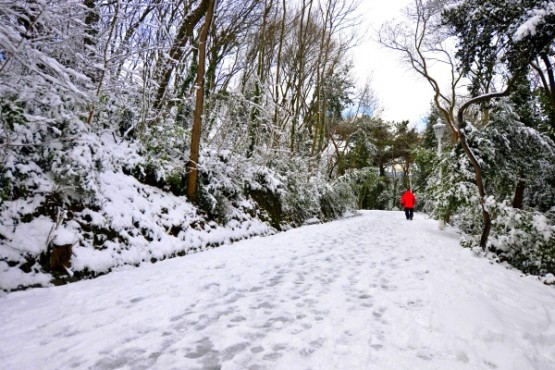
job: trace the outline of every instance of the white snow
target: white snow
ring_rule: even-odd
[[[179,253],[190,253],[233,241],[259,235],[266,235],[276,232],[269,225],[245,212],[241,213],[236,209],[232,219],[223,225],[214,223],[205,224],[197,209],[183,196],[178,196],[141,183],[136,178],[109,170],[94,174],[98,177],[97,194],[99,207],[97,211],[87,208],[74,214],[74,219],[58,225],[48,217],[42,215],[27,222],[12,222],[25,214],[33,214],[43,198],[26,201],[5,202],[5,207],[0,208],[0,234],[7,238],[0,241],[0,260],[13,261],[23,264],[32,259],[38,259],[40,254],[46,251],[51,241],[56,245],[73,245],[71,263],[72,271],[100,274],[116,269],[123,269],[171,257]],[[21,268],[12,266],[17,271],[13,272],[3,263],[0,267],[0,290],[11,290],[23,287],[50,284],[45,274],[38,271],[38,266],[34,266],[27,274],[22,273]],[[103,240],[102,249],[95,245],[91,236],[85,238],[85,232],[78,222],[98,226],[95,237]],[[107,232],[116,232],[119,240],[108,240]],[[125,151],[121,149],[117,156],[124,155]],[[242,203],[252,209],[245,199]],[[179,230],[172,235],[172,228]]]
[[[75,233],[71,231],[64,228],[58,228],[54,233],[53,242],[54,244],[59,246],[66,245],[73,245],[76,241],[76,237]]]
[[[12,245],[17,246],[17,253],[19,254],[27,252],[37,254],[47,249],[47,243],[46,236],[48,235],[55,225],[48,217],[40,216],[28,223],[22,223],[17,225],[18,232],[12,235],[13,240]],[[11,251],[15,254],[16,250],[3,243],[0,246],[0,256],[9,255]],[[11,225],[1,225],[0,230],[10,236],[9,232],[14,227]]]
[[[555,369],[555,289],[517,271],[489,261],[459,246],[459,234],[453,229],[438,230],[437,223],[417,213],[414,221],[406,221],[402,212],[365,211],[354,217],[325,224],[306,226],[267,237],[259,237],[199,253],[68,285],[10,293],[0,297],[0,369],[396,369],[545,369]]]
[[[537,32],[537,27],[548,22],[547,18],[555,13],[555,2],[549,1],[542,4],[543,8],[535,8],[527,12],[527,19],[518,27],[514,33],[513,38],[516,41],[522,41],[525,37],[530,36],[534,36]]]

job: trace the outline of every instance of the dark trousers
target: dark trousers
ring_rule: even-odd
[[[411,220],[413,219],[414,209],[415,208],[407,208],[405,207],[404,209],[406,217],[407,220]]]

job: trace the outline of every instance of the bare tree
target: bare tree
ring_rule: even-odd
[[[187,45],[193,35],[193,31],[197,25],[207,13],[212,0],[200,0],[200,3],[194,8],[187,9],[187,14],[183,18],[177,33],[165,59],[160,59],[162,63],[155,69],[158,71],[157,80],[158,88],[155,96],[153,108],[157,111],[161,110],[164,103],[166,93],[173,74],[175,69],[185,53]]]
[[[300,113],[303,103],[306,104],[302,90],[307,81],[305,77],[307,66],[307,53],[310,43],[311,37],[307,37],[312,30],[315,30],[310,21],[312,17],[313,0],[302,0],[300,16],[298,23],[298,39],[299,45],[296,50],[295,61],[298,62],[294,66],[295,70],[294,79],[292,83],[295,92],[293,96],[294,101],[293,104],[293,119],[290,132],[290,149],[293,153],[295,149],[295,141],[300,117]],[[317,34],[312,33],[312,37],[317,37]]]
[[[107,74],[110,69],[110,58],[109,47],[114,35],[119,18],[120,5],[117,1],[108,31],[108,35],[102,51],[102,59],[103,67],[98,75],[92,78],[97,85],[95,99],[98,100],[102,91],[106,74]],[[85,47],[92,48],[97,44],[93,40],[96,32],[95,27],[98,22],[100,17],[95,9],[95,4],[94,0],[86,0],[85,4],[89,9],[84,23],[87,24],[87,35],[84,40]],[[90,125],[92,122],[96,107],[94,103],[90,107],[87,123]],[[88,54],[92,56],[91,50],[88,50]]]
[[[192,201],[196,201],[197,197],[198,169],[198,165],[201,135],[202,119],[204,108],[204,90],[205,68],[206,46],[208,35],[216,4],[216,0],[209,0],[204,23],[201,30],[199,41],[198,64],[196,83],[196,98],[195,108],[193,116],[193,125],[191,135],[191,140],[190,157],[187,166],[187,197]]]
[[[319,11],[322,23],[316,72],[316,89],[315,96],[317,111],[316,110],[315,131],[313,136],[312,155],[320,155],[324,145],[324,140],[329,130],[327,119],[328,100],[330,91],[329,86],[329,80],[339,69],[342,61],[346,59],[346,52],[352,45],[342,40],[336,41],[332,36],[344,31],[347,28],[353,28],[356,24],[356,18],[351,19],[358,3],[349,1],[328,0],[324,2],[319,2]]]
[[[480,239],[480,247],[485,251],[491,227],[491,215],[485,203],[486,199],[486,191],[483,179],[482,169],[474,151],[469,145],[466,138],[467,118],[464,114],[470,107],[490,100],[508,95],[510,85],[506,83],[504,91],[488,93],[469,99],[458,108],[460,96],[456,96],[462,79],[455,59],[449,50],[448,41],[438,21],[445,2],[433,0],[415,0],[414,4],[409,13],[413,21],[412,27],[405,24],[389,25],[382,28],[379,35],[379,39],[382,45],[402,53],[404,59],[416,72],[427,80],[434,92],[434,102],[450,129],[454,139],[458,141],[472,165],[474,172],[476,185],[479,193],[483,223],[482,235]],[[443,89],[440,81],[435,76],[430,65],[434,62],[441,62],[450,68],[451,78],[447,94]]]

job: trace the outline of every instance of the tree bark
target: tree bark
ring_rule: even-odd
[[[286,22],[286,0],[282,0],[282,16],[280,26],[279,46],[278,46],[276,67],[276,71],[274,91],[275,96],[274,97],[275,108],[274,115],[274,126],[279,128],[279,113],[280,85],[281,81],[280,76],[282,61],[282,55]]]
[[[208,0],[208,7],[204,24],[201,30],[199,41],[198,64],[196,83],[196,97],[191,136],[190,158],[187,165],[187,196],[190,201],[196,202],[197,198],[198,174],[198,163],[199,157],[202,122],[202,118],[204,106],[204,81],[206,50],[206,45],[208,33],[213,16],[216,0]]]
[[[525,182],[521,180],[519,180],[516,185],[515,190],[515,192],[513,200],[513,208],[522,209],[523,205],[525,186]]]
[[[165,95],[175,66],[182,57],[185,52],[185,47],[189,39],[193,35],[193,31],[195,27],[205,14],[208,18],[208,9],[212,5],[213,7],[214,0],[202,0],[198,7],[194,10],[186,17],[184,18],[173,44],[168,53],[168,57],[164,65],[161,67],[162,71],[158,76],[158,88],[153,106],[155,110],[160,110],[163,104]]]
[[[92,47],[96,46],[97,41],[96,40],[98,33],[97,27],[100,20],[100,15],[96,4],[96,0],[84,0],[83,4],[87,10],[86,15],[84,21],[85,27],[86,25],[84,40],[83,40],[85,47]],[[86,51],[86,53],[90,53],[90,51]]]
[[[301,109],[303,102],[303,93],[302,93],[305,76],[306,58],[307,41],[305,39],[305,34],[309,25],[309,21],[311,17],[313,2],[313,0],[302,0],[301,11],[299,26],[299,47],[296,60],[298,71],[298,77],[296,83],[295,101],[294,103],[293,120],[290,133],[290,150],[293,154],[296,150],[296,138],[299,121],[301,117]]]
[[[471,163],[474,170],[476,183],[479,193],[482,212],[483,222],[484,223],[482,233],[480,240],[480,247],[485,252],[491,228],[491,216],[485,204],[486,193],[482,175],[482,171],[479,163],[473,151],[468,145],[466,139],[464,117],[464,111],[473,104],[478,104],[496,98],[503,97],[509,95],[511,83],[504,92],[485,94],[474,98],[466,102],[459,110],[457,116],[458,124],[459,140],[464,151]]]
[[[551,108],[551,112],[550,116],[552,129],[555,129],[555,74],[552,63],[549,58],[546,54],[542,54],[541,57],[546,67],[548,78],[549,86],[546,90],[546,94],[549,96],[552,107]]]
[[[257,65],[253,101],[254,105],[251,109],[249,121],[248,138],[249,143],[246,154],[247,158],[251,158],[258,142],[259,120],[259,114],[261,98],[261,85],[265,85],[267,73],[266,64],[267,33],[268,32],[267,28],[268,18],[273,5],[271,1],[266,4],[263,14],[256,54],[257,54]]]

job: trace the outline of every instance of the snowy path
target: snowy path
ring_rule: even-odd
[[[555,289],[477,257],[458,246],[458,234],[451,230],[439,231],[436,223],[417,214],[413,222],[406,221],[401,212],[365,211],[359,216],[322,225],[308,226],[265,238],[258,238],[200,253],[61,287],[13,293],[0,298],[0,369],[379,369],[533,369],[546,370],[555,369]]]

